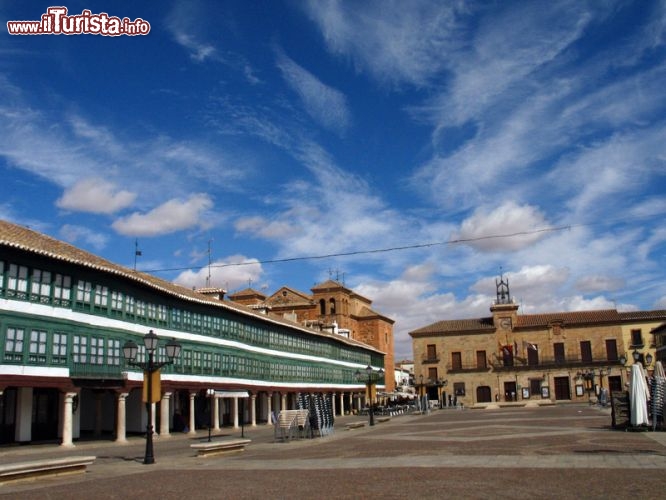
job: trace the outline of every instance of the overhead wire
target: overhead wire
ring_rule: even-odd
[[[294,257],[290,257],[278,259],[254,260],[233,263],[213,264],[209,264],[206,266],[194,266],[169,268],[142,270],[147,273],[179,271],[197,269],[201,269],[205,267],[216,268],[221,268],[243,266],[261,264],[272,264],[311,260],[318,260],[332,258],[374,254],[416,249],[438,246],[445,246],[486,240],[517,237],[549,232],[557,232],[571,229],[572,225],[565,225],[542,228],[526,231],[482,236],[467,238],[460,238],[439,242],[434,242],[390,247],[384,248],[332,253],[330,254]]]

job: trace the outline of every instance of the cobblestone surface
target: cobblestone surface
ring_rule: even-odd
[[[98,457],[87,473],[0,486],[0,495],[15,498],[142,498],[291,498],[445,498],[632,498],[663,498],[666,463],[666,433],[611,431],[608,410],[576,404],[535,408],[503,408],[499,410],[436,410],[427,415],[403,415],[372,427],[345,430],[345,424],[362,420],[353,416],[338,418],[334,435],[286,442],[275,441],[271,426],[245,427],[245,436],[253,441],[245,452],[226,456],[197,458],[188,445],[208,438],[205,430],[196,437],[181,435],[155,440],[156,465],[142,465],[145,440],[137,437],[124,445],[107,442],[84,442],[71,449],[48,445],[0,448],[0,462],[14,462],[69,455],[94,455]],[[215,439],[240,436],[240,430],[224,429]]]

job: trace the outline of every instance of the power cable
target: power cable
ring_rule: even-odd
[[[439,246],[445,246],[485,240],[507,238],[550,232],[556,232],[572,229],[571,225],[558,226],[518,232],[483,236],[471,238],[462,238],[440,242],[435,242],[385,248],[343,252],[321,255],[295,257],[278,259],[258,260],[234,263],[216,264],[207,264],[211,268],[220,268],[261,264],[271,264],[310,260],[318,260],[337,257],[374,254]],[[195,269],[201,269],[207,266],[191,266],[185,267],[144,270],[143,272],[148,273],[179,271]]]

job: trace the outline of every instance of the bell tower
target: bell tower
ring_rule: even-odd
[[[496,329],[504,331],[511,331],[517,320],[517,311],[519,306],[515,303],[511,297],[508,278],[501,275],[499,279],[496,279],[496,299],[489,309],[493,315],[493,321]]]

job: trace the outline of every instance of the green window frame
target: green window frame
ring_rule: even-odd
[[[52,363],[57,364],[67,364],[67,357],[68,337],[66,333],[62,332],[54,332],[52,335],[52,344],[51,357]]]
[[[25,330],[22,328],[8,327],[5,332],[4,360],[9,361],[22,361],[23,359],[24,342],[25,336]]]
[[[14,297],[21,299],[27,299],[28,293],[28,267],[10,263],[8,272],[7,289],[7,296]]]
[[[71,296],[72,280],[71,276],[56,273],[55,275],[53,287],[53,304],[67,307],[71,305]]]
[[[76,302],[78,306],[85,307],[90,305],[92,301],[92,291],[93,287],[91,282],[79,280],[76,287]]]
[[[30,286],[30,300],[47,304],[51,302],[51,272],[35,268],[32,271],[32,276]]]
[[[120,366],[121,352],[120,341],[119,339],[107,338],[107,365]]]
[[[47,331],[45,330],[32,329],[30,335],[28,359],[30,363],[34,363],[45,364],[47,360]]]
[[[88,363],[88,337],[84,335],[76,334],[72,338],[72,358],[74,363]]]

